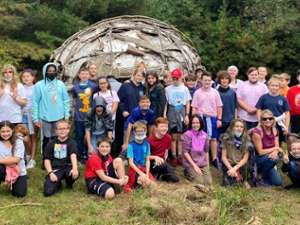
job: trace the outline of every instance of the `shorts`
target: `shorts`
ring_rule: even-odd
[[[139,176],[139,175],[135,170],[130,167],[128,173],[129,178],[128,182],[128,186],[131,188],[135,188],[139,186],[139,184],[137,183]],[[142,172],[146,173],[146,167],[144,166],[138,166],[138,167]],[[150,180],[154,181],[155,179],[153,175],[149,172],[149,176]]]
[[[97,196],[105,197],[105,193],[106,193],[108,189],[112,188],[115,189],[113,184],[102,181],[99,177],[96,178],[86,179],[86,185],[89,193],[99,195]],[[111,163],[108,167],[108,176],[113,178],[117,178],[117,176],[113,166],[113,163]]]
[[[55,137],[56,135],[56,122],[58,121],[49,122],[42,120],[41,125],[41,129],[43,137],[50,138]]]
[[[204,129],[207,134],[210,140],[211,139],[217,139],[218,137],[217,120],[217,118],[216,117],[204,116],[203,115],[204,127],[205,125]]]
[[[22,123],[28,128],[30,135],[33,135],[35,133],[34,130],[34,125],[32,120],[32,116],[30,114],[28,115],[29,114],[24,114],[22,117]]]

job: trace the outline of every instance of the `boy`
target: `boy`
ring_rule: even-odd
[[[259,119],[261,115],[261,111],[267,109],[268,109],[272,112],[275,117],[278,131],[279,131],[279,139],[280,143],[284,141],[285,141],[285,136],[288,132],[290,119],[289,106],[289,105],[285,97],[279,95],[279,91],[281,82],[280,78],[272,77],[268,82],[269,93],[262,95],[259,99],[255,107],[257,108],[257,118]]]
[[[286,73],[281,73],[283,74],[280,74],[281,83],[280,85],[280,89],[279,91],[280,95],[285,96],[283,97],[287,97],[287,93],[289,89],[289,86],[288,86],[290,82],[291,77],[290,75]]]
[[[91,153],[95,151],[97,145],[96,144],[98,139],[105,137],[108,137],[111,141],[112,139],[112,134],[113,126],[112,117],[111,113],[107,112],[106,109],[106,103],[103,97],[101,96],[96,96],[93,101],[93,107],[87,115],[85,123],[85,131],[87,142],[89,153]]]
[[[134,123],[140,120],[144,121],[148,127],[149,133],[151,133],[153,122],[154,124],[155,115],[154,111],[150,109],[151,102],[147,96],[141,96],[139,102],[139,106],[133,109],[132,113],[131,114],[128,118],[125,124],[124,141],[123,150],[126,150],[129,142],[130,140],[132,127]]]
[[[300,186],[300,140],[298,139],[299,140],[294,140],[291,144],[289,154],[285,154],[283,158],[283,163],[282,170],[284,173],[288,173],[288,175],[290,178],[292,182],[292,184],[285,187],[287,189],[295,188],[299,188]]]
[[[128,181],[128,176],[125,176],[125,170],[123,162],[120,158],[113,159],[110,154],[111,146],[110,139],[106,138],[98,141],[97,144],[97,152],[94,152],[88,159],[85,170],[85,175],[86,185],[89,192],[96,195],[104,197],[106,199],[110,199],[114,198],[115,194],[115,185],[124,186]]]
[[[158,179],[169,182],[177,182],[180,180],[179,179],[172,167],[170,167],[166,161],[167,157],[168,151],[171,147],[171,137],[168,133],[167,135],[168,127],[168,122],[167,118],[159,117],[155,120],[155,124],[154,131],[151,136],[147,139],[151,147],[151,154],[150,158],[151,162],[150,170],[153,175]]]
[[[191,74],[186,77],[185,78],[185,85],[188,89],[192,98],[193,98],[193,96],[196,90],[197,90],[196,86],[197,80],[196,76],[195,76]]]
[[[267,80],[266,80],[268,75],[268,71],[267,67],[263,66],[259,66],[258,69],[258,74],[259,76],[258,81],[262,83],[267,84]]]
[[[44,196],[50,196],[54,194],[60,190],[61,186],[61,181],[65,180],[67,188],[72,188],[73,184],[79,177],[79,173],[77,167],[77,153],[76,142],[70,138],[69,139],[70,127],[69,122],[65,120],[61,120],[56,123],[56,132],[57,138],[56,138],[48,143],[43,153],[44,161],[44,165],[47,172],[46,180],[44,184]]]
[[[211,87],[212,77],[207,71],[202,74],[202,87],[197,90],[194,95],[192,102],[192,114],[197,114],[203,117],[205,125],[205,130],[209,136],[211,149],[212,163],[214,166],[218,168],[217,153],[217,141],[218,133],[217,128],[222,127],[222,110],[223,104],[220,96],[217,90],[216,90]]]
[[[129,179],[128,183],[124,188],[125,192],[130,192],[132,188],[134,188],[140,185],[143,187],[148,187],[154,182],[154,178],[150,172],[150,146],[146,138],[147,126],[142,121],[138,121],[133,124],[134,136],[134,140],[129,143],[127,150],[127,156],[129,163],[129,172],[128,170]]]
[[[171,148],[172,156],[173,157],[170,162],[172,166],[176,166],[177,164],[181,164],[181,140],[180,136],[184,129],[184,125],[188,125],[189,121],[189,117],[191,96],[187,87],[183,85],[182,80],[182,75],[183,75],[181,70],[177,68],[172,71],[171,74],[173,80],[173,84],[165,88],[167,103],[165,110],[164,117],[167,117],[169,121],[169,130],[171,134],[172,138]]]
[[[227,129],[229,126],[231,121],[235,118],[236,114],[237,104],[237,99],[236,94],[234,90],[230,88],[231,78],[228,72],[224,70],[225,71],[219,71],[217,75],[217,79],[219,84],[218,91],[220,95],[223,104],[222,115],[222,125],[218,130],[219,135],[223,134]]]

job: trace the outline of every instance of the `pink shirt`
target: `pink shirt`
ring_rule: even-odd
[[[201,115],[205,115],[213,117],[217,117],[217,108],[223,106],[220,95],[219,95],[218,91],[212,88],[207,89],[199,88],[194,94],[191,106],[196,109],[197,113]]]
[[[243,101],[248,105],[254,108],[259,99],[262,95],[268,93],[268,89],[266,85],[264,83],[258,82],[254,84],[253,84],[248,81],[246,81],[239,85],[236,94],[237,92],[237,98]],[[258,121],[255,113],[251,115],[243,109],[239,107],[238,110],[238,117],[246,121],[251,122],[256,122]]]

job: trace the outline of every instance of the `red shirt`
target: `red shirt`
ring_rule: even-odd
[[[104,163],[103,161],[99,155],[98,153],[93,153],[88,159],[86,163],[85,174],[84,172],[85,179],[89,179],[98,177],[98,176],[95,171],[102,170],[107,174],[108,170],[108,167],[113,161],[112,157],[109,154],[109,158]]]
[[[148,139],[149,144],[150,142],[151,150],[151,155],[156,156],[158,156],[164,159],[166,158],[167,151],[171,148],[171,136],[168,134],[164,135],[164,137],[160,139],[159,139],[154,135],[156,134],[152,134]]]
[[[292,87],[288,90],[287,97],[287,98],[290,108],[291,115],[300,115],[300,87],[297,85]]]

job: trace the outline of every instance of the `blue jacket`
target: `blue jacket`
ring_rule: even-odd
[[[34,88],[33,95],[32,109],[33,113],[33,122],[36,122],[42,120],[49,122],[53,122],[62,119],[68,119],[70,115],[70,102],[66,87],[63,82],[56,78],[51,81],[45,78],[47,68],[51,65],[57,67],[54,63],[46,63],[43,68],[43,77],[44,79],[37,82]]]

